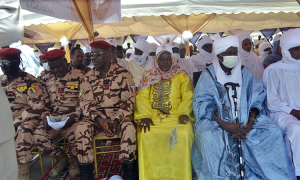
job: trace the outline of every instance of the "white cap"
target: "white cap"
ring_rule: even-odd
[[[143,39],[138,39],[135,45],[135,49],[136,48],[142,51],[142,52],[147,54],[148,55],[150,51],[151,46],[152,45],[145,40]]]
[[[90,51],[87,47],[85,50],[84,48],[84,53],[89,53]]]
[[[106,42],[107,42],[112,45],[112,46],[117,47],[117,43],[115,39],[107,39]]]
[[[161,45],[157,48],[156,53],[157,56],[161,51],[167,51],[171,53],[172,54],[173,54],[172,50],[172,46],[171,46],[168,44],[165,44]]]

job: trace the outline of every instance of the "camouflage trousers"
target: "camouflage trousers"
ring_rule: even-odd
[[[59,155],[61,152],[61,148],[57,145],[56,145],[54,141],[57,136],[62,133],[66,133],[67,134],[66,138],[68,141],[68,145],[70,150],[74,148],[75,142],[75,136],[74,131],[77,126],[78,121],[71,126],[67,128],[63,128],[59,130],[55,130],[51,128],[51,130],[49,131],[45,130],[44,127],[43,122],[41,121],[35,130],[33,134],[33,139],[35,144],[40,151],[51,156],[51,157],[55,157]]]
[[[93,137],[97,134],[101,132],[101,128],[99,124],[92,121],[85,117],[78,125],[75,130],[76,148],[72,148],[72,154],[77,156],[80,163],[91,163],[94,161],[93,144]],[[125,119],[121,123],[118,130],[118,134],[120,138],[121,151],[119,155],[120,162],[128,161],[132,161],[136,159],[136,130],[129,117],[127,120]]]
[[[16,151],[17,159],[18,164],[24,164],[29,163],[32,161],[33,157],[32,152],[32,148],[34,144],[33,137],[33,133],[39,122],[39,120],[30,120],[20,124],[17,128],[15,138],[15,147]]]

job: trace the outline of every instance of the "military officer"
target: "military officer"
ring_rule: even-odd
[[[42,88],[40,84],[38,79],[31,75],[21,70],[20,70],[19,66],[21,61],[20,57],[21,51],[17,49],[13,48],[8,48],[0,50],[0,65],[2,70],[4,74],[0,76],[2,88],[8,99],[12,113],[16,133],[15,136],[15,146],[17,158],[18,166],[18,180],[29,180],[29,164],[32,160],[33,156],[31,152],[33,145],[33,132],[40,121],[40,117],[43,111],[44,103],[44,97],[42,92]]]

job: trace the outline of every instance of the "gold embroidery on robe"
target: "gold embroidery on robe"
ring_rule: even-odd
[[[169,95],[171,94],[171,89],[172,81],[168,79],[164,80],[162,80],[154,85],[153,88],[153,100],[152,107],[153,109],[157,109],[163,113],[168,115],[172,108],[172,106]]]

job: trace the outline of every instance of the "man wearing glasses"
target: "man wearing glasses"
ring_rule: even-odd
[[[92,170],[94,157],[92,145],[93,141],[93,136],[102,131],[108,137],[112,137],[118,134],[120,138],[121,150],[119,156],[125,176],[126,180],[137,180],[136,161],[136,141],[135,128],[132,122],[135,99],[135,95],[136,89],[135,84],[129,72],[121,66],[111,61],[111,45],[104,41],[95,41],[90,44],[91,48],[91,52],[90,56],[95,68],[87,73],[81,86],[80,93],[80,106],[86,119],[83,119],[78,125],[75,132],[76,140],[76,146],[77,155],[81,172],[81,179],[86,180],[94,179],[93,177]]]
[[[21,52],[20,50],[13,48],[8,48],[0,50],[0,66],[4,74],[0,76],[2,88],[8,99],[12,113],[15,130],[15,146],[17,158],[18,166],[18,179],[29,179],[29,164],[32,160],[33,156],[31,152],[33,145],[33,132],[40,121],[40,117],[43,111],[44,103],[44,98],[41,86],[38,79],[31,75],[19,69],[19,67],[21,60],[20,56]]]

